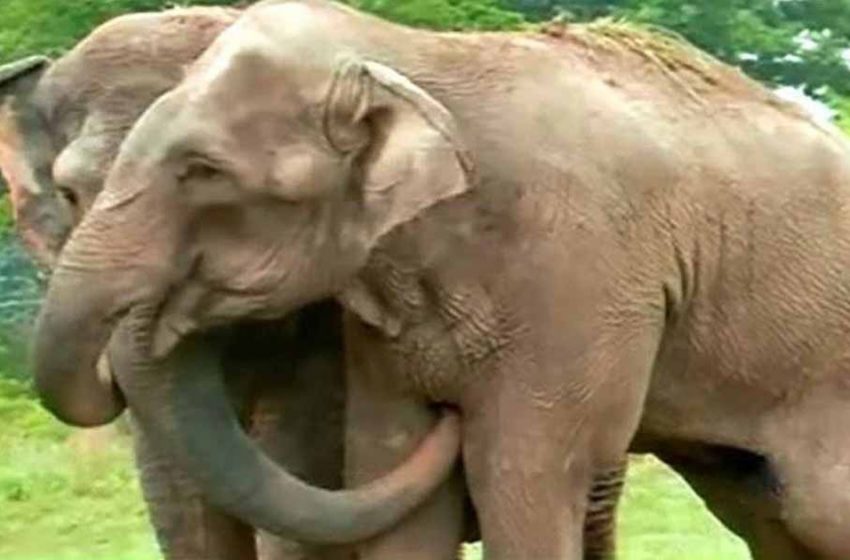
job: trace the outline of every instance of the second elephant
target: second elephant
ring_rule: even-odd
[[[9,185],[17,229],[29,253],[42,268],[50,271],[67,237],[92,204],[127,131],[148,105],[180,80],[184,66],[191,63],[217,35],[239,17],[236,9],[194,8],[119,17],[103,25],[55,63],[35,56],[0,68],[0,167]],[[284,322],[248,324],[233,335],[224,356],[231,397],[247,431],[269,454],[308,481],[330,489],[342,486],[344,382],[338,310],[325,304]],[[192,479],[161,444],[136,425],[133,434],[142,487],[162,553],[167,560],[203,559],[218,560],[277,560],[349,558],[347,550],[301,544],[259,532],[210,505]]]

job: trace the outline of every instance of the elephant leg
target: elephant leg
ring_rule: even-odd
[[[467,481],[481,527],[485,556],[489,560],[515,560],[545,558],[549,560],[580,560],[584,555],[585,522],[596,474],[613,473],[611,480],[620,481],[623,461],[639,424],[657,345],[655,333],[606,333],[575,367],[539,361],[531,372],[521,349],[515,349],[511,356],[523,357],[516,366],[507,361],[466,398],[463,410],[463,447]],[[619,482],[596,494],[597,498],[609,491],[614,496],[619,495]],[[589,529],[598,528],[591,513]]]
[[[359,337],[363,334],[356,326],[346,325],[347,358],[346,371],[348,382],[346,426],[345,469],[347,486],[361,485],[377,478],[404,461],[431,429],[436,418],[435,412],[418,399],[398,392],[386,386],[388,364]],[[426,502],[391,531],[379,537],[357,545],[357,558],[361,560],[456,560],[465,532],[464,518],[466,503],[460,465],[457,473]]]
[[[260,384],[261,394],[256,398],[249,432],[268,456],[308,483],[330,489],[342,488],[343,481],[343,444],[344,384],[341,357],[330,352],[298,361],[291,377],[280,375],[267,375]],[[344,546],[325,546],[294,542],[258,530],[257,541],[259,560],[351,560],[353,553]]]
[[[583,526],[593,469],[588,447],[564,436],[564,422],[528,407],[519,408],[510,402],[510,412],[500,406],[497,400],[471,413],[464,410],[464,462],[468,485],[479,520],[485,556],[488,560],[518,560],[544,558],[548,560],[581,560],[583,553]]]
[[[435,417],[427,407],[404,398],[375,400],[367,397],[361,392],[352,389],[349,394],[349,414],[347,424],[346,455],[346,479],[348,486],[361,485],[381,476],[403,461],[416,447],[421,439],[431,430]],[[464,533],[464,493],[462,476],[459,468],[457,473],[422,506],[390,532],[356,546],[359,560],[454,560],[458,556]]]
[[[710,511],[730,530],[735,533],[747,543],[754,560],[812,560],[817,558],[798,541],[790,531],[783,516],[780,494],[769,465],[763,457],[740,450],[721,447],[701,447],[697,449],[665,451],[657,453],[658,457],[681,475],[703,500]]]
[[[242,415],[246,424],[247,431],[269,457],[306,482],[328,489],[340,489],[343,485],[345,389],[344,362],[339,309],[334,304],[320,303],[306,308],[287,320],[243,327],[226,354],[225,366],[230,383],[231,393],[241,395],[241,400],[248,403]],[[353,554],[348,547],[315,545],[284,539],[259,530],[256,535],[259,560],[352,560]]]
[[[253,529],[210,506],[187,474],[174,460],[167,451],[163,449],[136,424],[131,422],[142,490],[162,553],[166,560],[253,560],[256,556]]]
[[[584,536],[584,560],[613,560],[616,556],[616,517],[618,504],[622,493],[628,466],[628,456],[624,456],[623,460],[613,468],[596,473],[591,487],[583,530]]]
[[[784,523],[790,535],[813,553],[807,557],[822,560],[845,560],[850,558],[850,464],[850,435],[847,430],[850,418],[846,392],[831,388],[822,392],[810,394],[796,410],[787,412],[782,421],[769,436],[770,441],[767,452],[777,481],[777,493]]]

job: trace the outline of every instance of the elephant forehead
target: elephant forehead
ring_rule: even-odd
[[[232,95],[237,92],[250,99],[283,95],[309,103],[320,103],[324,98],[335,62],[340,53],[341,45],[334,40],[325,8],[297,3],[288,3],[262,7],[250,12],[222,33],[191,70],[188,81],[192,83],[193,101],[199,101],[205,98]],[[286,113],[288,107],[284,106],[278,109]]]

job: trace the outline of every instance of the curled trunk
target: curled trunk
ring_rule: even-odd
[[[116,318],[115,295],[112,289],[92,290],[92,280],[60,268],[55,273],[39,318],[33,348],[36,389],[43,405],[60,420],[76,426],[89,427],[103,425],[115,419],[126,408],[123,396],[111,379],[98,375],[98,361],[105,346]],[[104,288],[108,285],[101,277]]]
[[[208,336],[188,337],[161,361],[152,359],[151,332],[165,292],[175,284],[179,260],[161,257],[176,254],[176,249],[169,249],[166,227],[154,228],[144,216],[156,216],[155,206],[138,216],[120,213],[127,208],[122,199],[110,202],[115,213],[93,210],[74,234],[53,277],[41,315],[35,341],[36,384],[43,404],[65,422],[86,426],[106,423],[123,411],[125,394],[139,425],[166,448],[183,459],[210,503],[254,526],[286,538],[332,544],[364,540],[387,530],[422,502],[449,476],[459,451],[459,428],[457,416],[447,413],[412,457],[389,475],[369,485],[352,490],[330,491],[308,486],[269,460],[242,432],[223,384],[215,342]],[[114,234],[116,224],[141,223],[147,227],[146,245],[121,247],[122,239]],[[97,363],[108,342],[113,371],[122,390],[98,376]]]
[[[242,431],[225,391],[216,346],[210,337],[196,336],[181,343],[171,355],[162,361],[152,362],[147,358],[143,341],[148,320],[144,318],[121,325],[110,348],[111,358],[136,419],[150,433],[162,441],[184,460],[210,502],[254,526],[286,538],[329,544],[348,543],[370,538],[389,529],[429,497],[450,474],[459,451],[459,421],[454,413],[446,412],[415,454],[393,472],[369,485],[350,490],[330,491],[310,486],[288,473],[260,452]]]

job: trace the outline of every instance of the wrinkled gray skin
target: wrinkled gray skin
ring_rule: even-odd
[[[35,57],[0,68],[0,83],[5,106],[0,134],[0,167],[10,179],[17,227],[31,255],[41,267],[49,271],[69,233],[92,204],[123,137],[135,118],[161,93],[177,82],[183,69],[238,13],[234,11],[203,8],[117,18],[101,28],[51,67],[46,59]],[[300,322],[245,326],[233,332],[223,361],[229,388],[243,423],[269,454],[310,481],[330,488],[339,486],[341,475],[341,408],[343,383],[334,360],[339,342],[330,334],[324,339],[305,340],[303,332],[324,323],[323,332],[330,332],[336,312],[328,304],[301,316]],[[251,529],[208,505],[183,471],[144,430],[135,429],[134,434],[143,486],[165,558],[264,558],[339,557],[346,553],[297,544],[260,532],[255,545]],[[624,468],[600,477],[594,486],[586,532],[586,560],[614,557],[614,516]],[[458,536],[431,539],[419,552],[425,554],[439,542],[452,543]],[[298,355],[299,367],[287,368],[288,359]],[[318,343],[314,355],[307,351]],[[326,445],[309,445],[318,440]]]
[[[202,8],[120,17],[103,26],[56,63],[37,57],[0,67],[0,167],[9,184],[19,234],[30,254],[43,269],[50,270],[69,233],[90,207],[128,129],[150,103],[181,80],[183,71],[238,14],[234,9]],[[337,310],[327,303],[284,322],[246,325],[236,330],[227,341],[223,361],[231,397],[245,427],[267,453],[306,480],[330,488],[339,488],[342,480],[342,422],[344,391]],[[344,551],[294,543],[253,529],[208,504],[194,483],[159,442],[134,425],[133,434],[143,489],[163,555],[169,560],[205,558],[239,560],[255,557],[272,560],[349,557]]]
[[[320,298],[335,296],[344,304],[348,364],[359,378],[349,389],[346,454],[349,482],[361,482],[400,460],[411,446],[391,431],[393,417],[426,417],[423,401],[453,402],[463,413],[465,471],[489,560],[528,558],[577,559],[591,478],[617,464],[637,431],[636,446],[681,459],[690,481],[714,500],[713,509],[746,536],[758,559],[850,558],[850,448],[847,444],[850,310],[850,150],[837,132],[821,129],[753,83],[717,63],[665,50],[665,65],[614,39],[568,29],[562,39],[523,35],[442,35],[405,29],[319,2],[259,3],[219,37],[179,87],[156,102],[130,132],[101,195],[61,255],[38,331],[37,377],[44,402],[59,415],[85,421],[107,415],[111,401],[78,401],[96,390],[94,363],[101,350],[77,334],[82,326],[104,341],[121,316],[132,322],[132,365],[183,358],[161,383],[139,382],[126,396],[142,405],[152,392],[172,403],[167,418],[143,417],[153,429],[166,420],[179,427],[162,436],[191,450],[205,495],[260,526],[271,526],[288,511],[270,495],[245,506],[234,494],[240,472],[254,472],[262,485],[268,473],[231,430],[205,428],[221,395],[212,364],[192,334],[238,319],[282,316]],[[459,506],[449,491],[416,516]],[[225,450],[240,469],[217,469]]]

